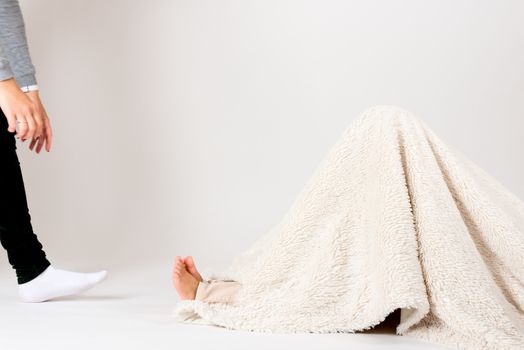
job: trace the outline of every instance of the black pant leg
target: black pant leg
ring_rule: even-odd
[[[19,284],[28,282],[44,271],[50,264],[35,233],[33,232],[20,165],[16,152],[16,143],[14,134],[7,132],[8,123],[4,115],[0,110],[0,243],[7,250],[9,262],[16,271]]]

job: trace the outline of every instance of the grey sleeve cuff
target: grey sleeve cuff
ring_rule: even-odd
[[[18,76],[16,77],[16,81],[19,87],[25,87],[33,85],[37,85],[37,82],[35,74],[25,74],[27,75]]]

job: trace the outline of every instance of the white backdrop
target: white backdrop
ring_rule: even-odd
[[[56,130],[53,153],[37,156],[20,149],[34,226],[53,262],[61,268],[104,269],[116,270],[161,261],[169,271],[173,255],[193,253],[205,266],[222,266],[279,221],[327,151],[353,118],[373,104],[397,104],[419,115],[440,136],[490,172],[518,196],[524,198],[524,167],[522,159],[524,120],[524,27],[521,23],[524,1],[435,0],[388,1],[210,0],[190,1],[22,0],[32,55],[43,98]]]

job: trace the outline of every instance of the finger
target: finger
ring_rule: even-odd
[[[18,115],[16,118],[17,122],[18,130],[16,134],[16,137],[20,139],[20,138],[23,139],[28,130],[28,125],[25,116],[21,115]]]
[[[11,134],[12,133],[16,132],[16,118],[13,114],[9,113],[5,115],[8,122],[8,130]]]
[[[34,137],[35,136],[36,126],[36,124],[33,115],[30,114],[26,116],[26,118],[28,129],[26,133],[22,139],[22,141],[25,141]]]
[[[30,146],[29,144],[29,149],[32,151],[35,145],[39,140],[39,138],[33,138],[31,141]]]
[[[35,113],[34,115],[35,127],[34,138],[38,138],[42,136],[45,126],[43,120],[43,116],[39,113]]]
[[[50,152],[52,145],[53,135],[52,128],[50,122],[48,118],[46,118],[44,122],[45,122],[45,147],[47,152]]]
[[[39,154],[44,144],[45,138],[44,136],[43,136],[38,139],[37,149],[36,147],[36,153]]]

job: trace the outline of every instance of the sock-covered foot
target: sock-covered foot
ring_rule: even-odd
[[[204,281],[202,277],[196,268],[196,266],[192,257],[193,256],[188,256],[182,260],[184,261],[188,272],[200,282]]]
[[[175,261],[175,265],[173,271],[173,284],[181,300],[194,300],[198,286],[199,282],[194,276],[187,271],[186,267],[182,258],[177,256]]]
[[[104,280],[107,275],[106,271],[91,273],[79,273],[56,269],[50,265],[47,269],[34,279],[18,286],[20,299],[24,302],[36,303],[45,301],[59,297],[75,295],[87,290]]]

